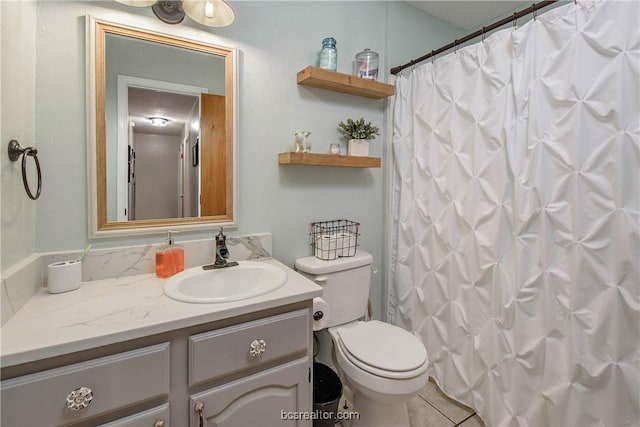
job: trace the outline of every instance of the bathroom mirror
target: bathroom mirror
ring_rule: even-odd
[[[90,236],[97,237],[162,232],[168,230],[233,227],[237,216],[236,153],[236,50],[213,43],[213,35],[192,28],[172,29],[172,34],[161,32],[150,23],[143,27],[88,16],[88,92],[89,168]]]

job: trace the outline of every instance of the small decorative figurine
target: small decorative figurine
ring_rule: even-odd
[[[295,141],[296,152],[310,153],[311,149],[311,144],[308,137],[312,132],[304,131],[299,131],[294,133]]]

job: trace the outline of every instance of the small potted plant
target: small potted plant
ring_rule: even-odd
[[[351,119],[347,119],[346,123],[342,122],[339,123],[338,128],[349,140],[348,143],[348,155],[355,156],[362,156],[367,157],[369,154],[369,141],[373,139],[380,134],[379,128],[375,126],[370,122],[365,122],[364,118],[360,118],[355,120]]]

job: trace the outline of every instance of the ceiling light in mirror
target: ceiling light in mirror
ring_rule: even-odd
[[[167,126],[168,122],[168,119],[161,117],[150,117],[149,119],[151,123],[152,126],[161,127]]]

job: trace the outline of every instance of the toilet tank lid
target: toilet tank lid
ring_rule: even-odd
[[[295,266],[296,270],[315,275],[331,273],[369,265],[371,265],[373,261],[373,256],[365,251],[358,250],[354,256],[350,257],[341,257],[334,260],[322,260],[314,256],[300,258],[295,261]]]

